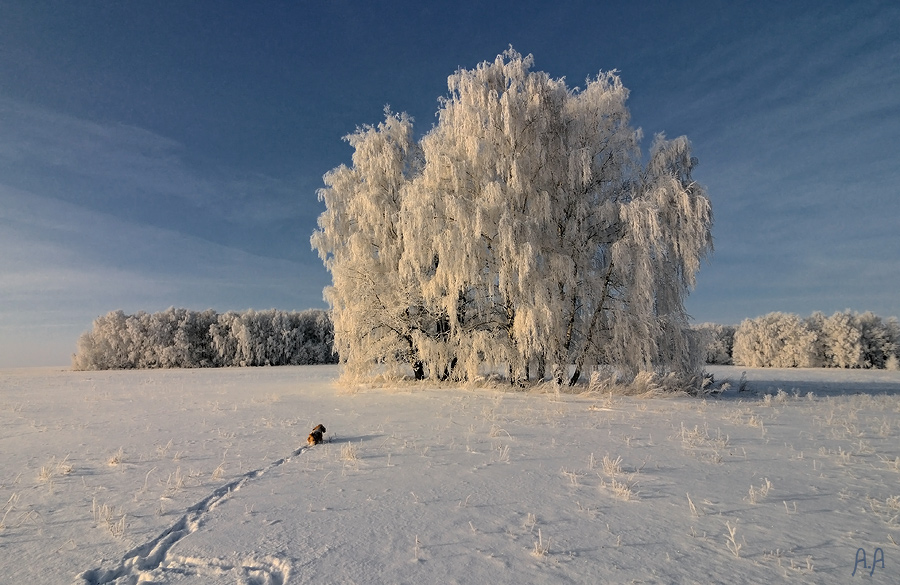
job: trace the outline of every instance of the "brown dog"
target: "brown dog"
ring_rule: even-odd
[[[323,442],[323,435],[326,431],[326,429],[323,425],[319,424],[311,432],[308,437],[308,445],[315,445]]]

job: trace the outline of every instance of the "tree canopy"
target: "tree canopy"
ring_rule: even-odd
[[[324,296],[332,306],[336,347],[351,379],[409,367],[417,378],[472,379],[488,371],[503,371],[515,382],[550,374],[576,382],[584,368],[604,363],[632,373],[646,369],[694,373],[704,356],[691,339],[683,302],[694,281],[701,259],[711,251],[712,210],[704,189],[690,177],[696,162],[687,139],[656,136],[645,162],[640,151],[641,132],[631,127],[626,101],[628,92],[615,72],[600,73],[582,89],[569,89],[564,81],[533,70],[533,58],[510,50],[472,70],[460,69],[448,78],[449,94],[441,99],[437,124],[417,142],[410,117],[385,110],[385,120],[375,126],[364,126],[345,138],[354,148],[351,167],[341,165],[327,174],[319,196],[327,207],[311,240],[334,279]]]

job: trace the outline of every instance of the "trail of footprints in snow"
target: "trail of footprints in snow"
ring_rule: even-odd
[[[290,568],[288,562],[271,556],[245,558],[234,563],[218,559],[202,559],[168,554],[175,544],[200,528],[205,515],[249,482],[257,479],[269,471],[287,463],[293,458],[304,453],[310,447],[301,447],[288,456],[275,461],[266,467],[248,472],[237,479],[220,487],[198,503],[190,507],[178,521],[154,539],[129,551],[116,567],[109,569],[97,568],[86,571],[75,577],[78,585],[132,585],[170,573],[181,575],[225,575],[235,572],[242,577],[241,582],[262,585],[283,585],[288,579]]]

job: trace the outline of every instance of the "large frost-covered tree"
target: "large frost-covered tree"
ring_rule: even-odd
[[[352,168],[341,166],[327,175],[320,196],[327,206],[312,240],[335,280],[325,294],[333,308],[336,346],[352,377],[369,375],[375,364],[411,366],[418,377],[471,379],[488,369],[505,368],[512,380],[524,380],[551,367],[574,383],[587,365],[606,364],[630,370],[666,369],[692,374],[703,358],[691,343],[683,302],[704,255],[711,251],[711,207],[703,189],[690,178],[694,160],[687,139],[656,137],[645,165],[639,148],[640,132],[631,127],[626,102],[628,93],[615,73],[602,73],[579,90],[532,68],[533,60],[510,49],[492,61],[450,75],[435,127],[416,145],[408,117],[390,114],[376,127],[365,126],[347,138],[355,148]]]
[[[821,360],[826,367],[847,368],[885,368],[892,356],[896,355],[897,349],[896,321],[890,319],[886,320],[870,312],[861,314],[849,310],[835,313],[831,317],[826,317],[820,313],[813,314],[806,322],[820,334]]]
[[[332,274],[333,286],[326,289],[325,296],[331,306],[335,332],[335,349],[342,357],[350,374],[364,375],[374,360],[390,363],[408,363],[414,366],[418,378],[423,376],[420,335],[423,324],[430,322],[422,313],[422,296],[414,282],[400,274],[399,265],[406,243],[400,226],[403,200],[410,180],[419,170],[421,161],[420,150],[413,137],[412,121],[405,115],[395,115],[386,109],[385,121],[376,126],[365,126],[345,138],[355,150],[351,169],[343,165],[325,175],[326,188],[319,191],[327,209],[318,219],[320,229],[313,234],[312,241]]]
[[[738,366],[788,368],[799,367],[803,368],[820,366],[817,349],[818,334],[796,315],[778,312],[774,312],[754,319],[745,319],[735,331],[733,347],[733,363]]]

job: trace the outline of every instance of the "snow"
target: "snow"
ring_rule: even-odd
[[[721,398],[704,400],[682,396],[631,397],[412,386],[349,391],[335,386],[337,365],[268,368],[81,372],[47,369],[0,370],[0,582],[7,583],[605,583],[766,583],[786,578],[815,583],[897,582],[900,531],[900,372],[852,370],[774,370],[710,367],[718,380],[730,379],[732,386]],[[309,448],[305,437],[318,422],[327,426],[327,443]],[[744,370],[749,391],[736,392]]]

